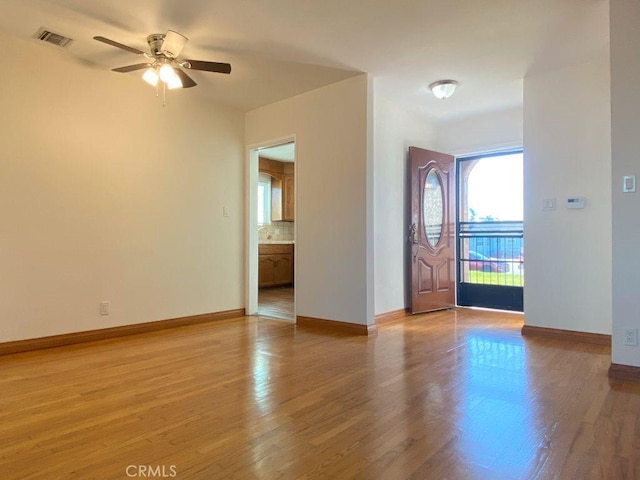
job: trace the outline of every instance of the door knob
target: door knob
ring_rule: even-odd
[[[417,224],[413,223],[410,227],[409,241],[413,243],[413,244],[417,244],[418,242],[417,229]]]
[[[416,261],[417,256],[418,252],[418,243],[417,224],[413,223],[410,227],[409,241],[412,243],[412,256],[414,261]]]

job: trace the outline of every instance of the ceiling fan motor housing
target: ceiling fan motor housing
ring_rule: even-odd
[[[150,48],[151,52],[154,57],[163,57],[166,55],[162,52],[161,48],[164,41],[165,35],[163,34],[152,34],[147,37],[147,41]]]

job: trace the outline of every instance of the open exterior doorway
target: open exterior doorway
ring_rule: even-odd
[[[250,167],[249,184],[249,213],[248,284],[247,313],[295,322],[295,199],[295,145],[293,138],[250,149],[249,158]]]
[[[523,228],[523,152],[519,150],[462,158],[458,158],[457,173],[458,192],[457,227],[457,305],[472,306],[517,311],[523,311],[524,259]]]

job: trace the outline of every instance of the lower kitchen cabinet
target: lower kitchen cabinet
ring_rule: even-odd
[[[294,261],[294,248],[293,244],[259,244],[258,288],[274,286],[280,286],[293,284],[294,273],[293,269]]]

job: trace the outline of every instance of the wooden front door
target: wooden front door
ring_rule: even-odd
[[[455,220],[455,205],[454,160],[453,156],[414,147],[409,147],[409,154],[411,193],[411,217],[409,239],[410,244],[411,298],[411,314],[451,308],[455,305],[455,258],[454,254]]]

